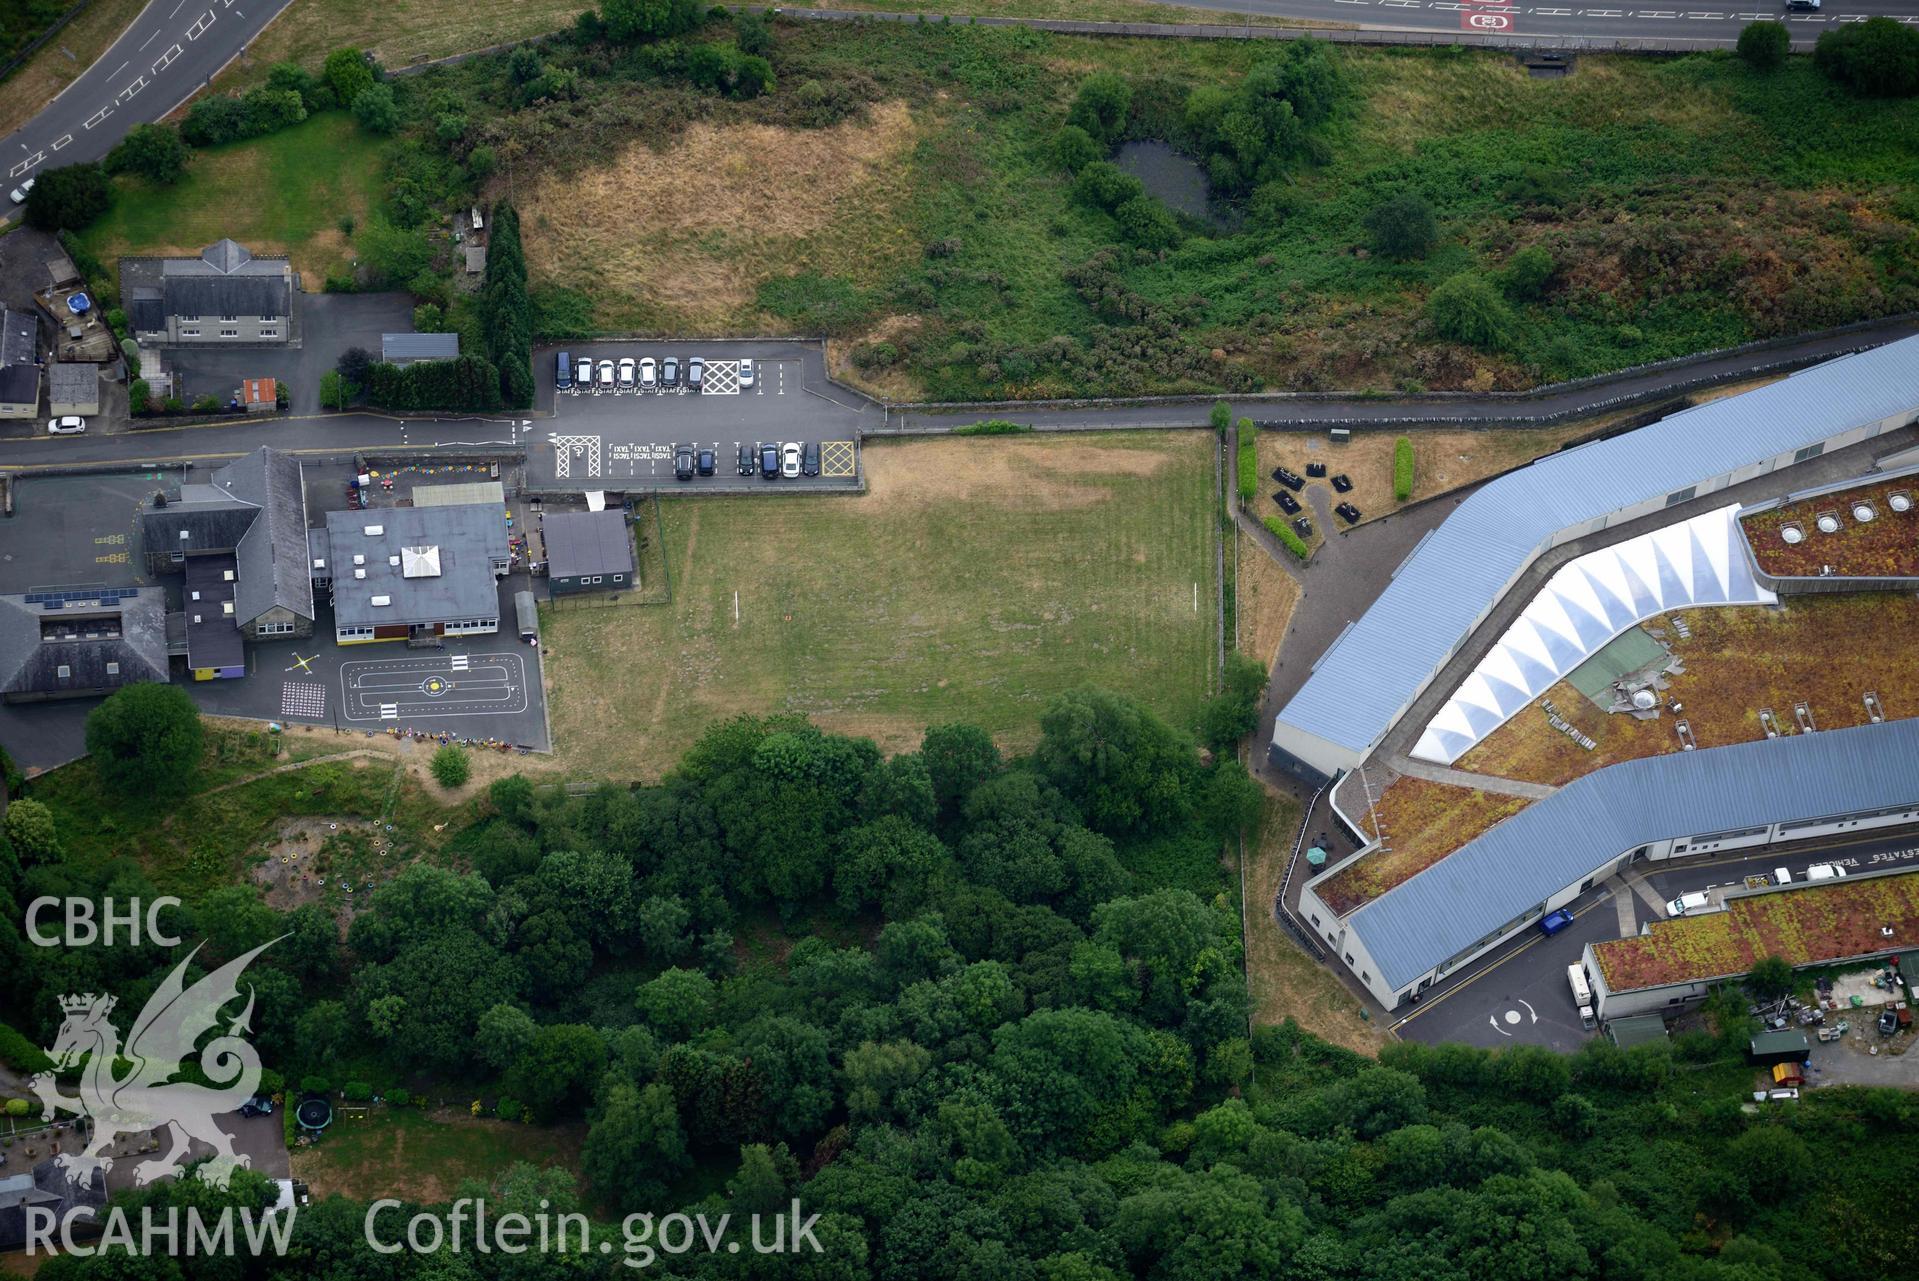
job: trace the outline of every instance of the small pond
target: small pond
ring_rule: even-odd
[[[1121,145],[1113,161],[1119,168],[1141,180],[1147,191],[1175,212],[1200,219],[1210,219],[1208,182],[1204,171],[1197,162],[1162,141],[1131,141]]]

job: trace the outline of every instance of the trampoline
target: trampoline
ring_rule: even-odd
[[[301,1101],[296,1110],[296,1118],[302,1129],[314,1133],[322,1131],[330,1124],[332,1117],[331,1105],[323,1098],[313,1097]]]

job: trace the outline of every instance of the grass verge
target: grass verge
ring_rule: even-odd
[[[1289,799],[1272,796],[1256,840],[1248,842],[1246,875],[1247,915],[1246,953],[1255,1024],[1276,1024],[1289,1017],[1314,1035],[1364,1054],[1374,1054],[1392,1038],[1381,1026],[1362,1016],[1363,1007],[1331,972],[1311,959],[1273,919],[1270,908],[1279,893],[1299,817],[1298,805]]]
[[[0,83],[0,135],[9,134],[28,121],[81,74],[121,35],[143,8],[147,0],[95,0],[90,7],[67,26],[26,64]]]
[[[883,443],[864,452],[870,492],[862,497],[689,499],[665,504],[665,539],[675,589],[671,606],[561,612],[545,618],[553,728],[563,764],[616,778],[658,777],[714,719],[742,713],[804,712],[833,730],[871,736],[887,751],[911,749],[931,721],[969,721],[1017,751],[1036,740],[1038,715],[1055,693],[1089,683],[1135,694],[1177,725],[1191,725],[1212,674],[1214,493],[1210,435],[1157,433]]]

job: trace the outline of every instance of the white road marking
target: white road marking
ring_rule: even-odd
[[[144,88],[146,81],[145,76],[139,76],[117,95],[115,100],[116,104],[123,104],[128,101]]]
[[[90,129],[94,127],[111,114],[112,107],[103,107],[85,122],[84,127]]]
[[[185,0],[178,0],[174,8],[169,15],[169,19],[177,15],[180,10],[184,7]]]
[[[160,36],[161,32],[157,30],[140,46],[138,51],[144,52],[145,48]]]
[[[109,79],[115,76],[129,65],[128,62],[123,60],[123,62],[111,72],[107,73]]]
[[[57,152],[72,142],[74,136],[70,133],[57,140],[52,144],[52,149]]]
[[[187,29],[187,37],[189,41],[196,40],[200,34],[204,33],[216,20],[216,12],[210,10]]]
[[[176,43],[154,64],[152,70],[156,74],[172,63],[182,53],[182,46]]]

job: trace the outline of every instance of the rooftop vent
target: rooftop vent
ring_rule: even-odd
[[[178,532],[178,540],[185,541],[189,540],[190,534],[188,530],[183,529]]]
[[[1830,534],[1838,532],[1841,527],[1841,520],[1836,513],[1827,512],[1819,514],[1815,523],[1820,532]]]
[[[1862,500],[1855,503],[1851,509],[1854,519],[1861,523],[1868,523],[1877,517],[1876,509],[1870,502]]]
[[[384,533],[384,529],[383,525],[369,525],[364,527],[363,531],[366,536],[373,537],[379,536]]]
[[[370,600],[370,605],[374,607],[385,607],[391,605],[391,597],[387,595],[373,595]]]
[[[1908,492],[1900,491],[1889,495],[1888,502],[1893,512],[1902,514],[1909,512],[1913,506],[1911,496]]]
[[[1796,524],[1783,524],[1780,529],[1780,538],[1789,545],[1796,545],[1802,542],[1805,536],[1802,527]]]
[[[1651,689],[1641,689],[1634,692],[1631,696],[1632,705],[1638,710],[1651,710],[1657,702],[1657,697]]]

